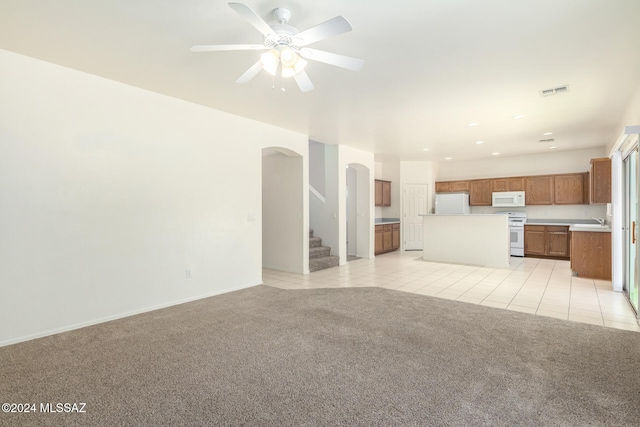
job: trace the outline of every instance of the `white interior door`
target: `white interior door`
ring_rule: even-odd
[[[422,215],[427,213],[428,201],[428,184],[404,184],[403,193],[403,239],[404,243],[403,250],[423,250],[423,220]]]

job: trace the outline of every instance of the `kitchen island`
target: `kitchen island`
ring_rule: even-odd
[[[510,259],[510,235],[507,215],[478,215],[474,214],[452,215],[429,215],[423,215],[423,259],[427,261],[484,266],[498,268],[508,268]]]

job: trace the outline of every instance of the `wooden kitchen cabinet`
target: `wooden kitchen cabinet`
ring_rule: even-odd
[[[493,179],[492,182],[492,191],[495,192],[502,192],[509,191],[509,183],[508,178],[499,178],[497,179]]]
[[[611,232],[589,232],[575,231],[571,233],[571,270],[579,277],[606,280],[611,280],[612,276],[611,265]]]
[[[591,159],[590,182],[590,204],[603,204],[611,202],[611,160],[608,158],[597,158],[595,159]]]
[[[588,202],[588,173],[577,173],[575,174],[563,174],[554,176],[554,204],[561,205],[569,205],[584,204]]]
[[[546,242],[546,255],[556,258],[568,258],[570,255],[570,235],[568,226],[545,226]]]
[[[375,206],[381,206],[385,207],[387,206],[391,206],[391,182],[382,180],[375,180]]]
[[[533,255],[544,256],[545,254],[546,243],[545,232],[545,225],[525,225],[524,230],[524,252],[525,256],[529,255]]]
[[[508,178],[509,190],[507,191],[525,191],[525,178],[523,177],[510,177],[512,178]]]
[[[531,176],[525,177],[525,205],[550,205],[554,203],[554,175],[547,175],[545,176]]]
[[[374,183],[375,185],[375,206],[382,206],[382,181],[377,180],[376,179]]]
[[[525,191],[524,177],[509,177],[505,178],[497,178],[492,180],[492,186],[494,192],[519,191]]]
[[[392,246],[392,225],[390,224],[385,224],[387,225],[383,225],[383,251],[387,251],[391,250]]]
[[[471,180],[469,186],[470,190],[470,194],[469,201],[470,206],[492,206],[492,200],[493,180]]]
[[[465,192],[469,191],[469,180],[463,181],[441,181],[435,183],[435,193],[458,192]]]
[[[382,225],[376,225],[375,228],[375,254],[383,253],[384,251],[383,246],[383,242],[384,230]]]
[[[376,255],[396,250],[400,247],[400,223],[394,224],[383,224],[375,226],[375,255]]]
[[[611,199],[611,168],[609,159],[592,159],[592,173],[573,173],[549,175],[512,177],[458,181],[441,181],[435,183],[436,193],[459,192],[470,192],[470,206],[492,206],[492,192],[509,191],[525,191],[525,205],[573,205],[593,203],[609,203]]]
[[[568,259],[570,255],[569,226],[525,225],[524,240],[524,250],[525,256],[533,256],[546,257],[558,259]]]
[[[400,239],[400,224],[392,224],[392,250],[394,250],[399,249],[401,240]]]

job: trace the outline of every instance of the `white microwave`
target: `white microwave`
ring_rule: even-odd
[[[513,191],[511,192],[492,192],[492,207],[525,207],[525,191]]]

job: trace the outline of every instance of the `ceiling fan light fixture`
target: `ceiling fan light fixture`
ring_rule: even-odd
[[[280,50],[280,60],[284,68],[285,67],[292,67],[297,63],[298,55],[288,46],[283,46]]]
[[[285,66],[284,67],[283,65],[281,74],[283,78],[287,78],[292,77],[296,74],[296,72],[293,67]]]
[[[276,8],[272,12],[278,23],[270,25],[254,10],[246,4],[234,2],[229,2],[229,6],[263,35],[263,44],[202,45],[191,46],[191,50],[197,52],[247,50],[266,50],[267,52],[261,55],[259,60],[255,63],[237,79],[235,83],[247,83],[263,70],[275,77],[279,74],[283,77],[293,77],[301,92],[307,92],[314,89],[314,85],[304,70],[307,64],[301,57],[358,72],[364,64],[362,60],[306,47],[321,40],[348,32],[353,29],[350,23],[340,15],[301,32],[288,24],[291,14],[290,10],[283,8]]]
[[[277,50],[273,49],[267,52],[266,52],[261,55],[261,61],[263,69],[272,75],[276,76],[277,69],[279,62],[279,54]]]

